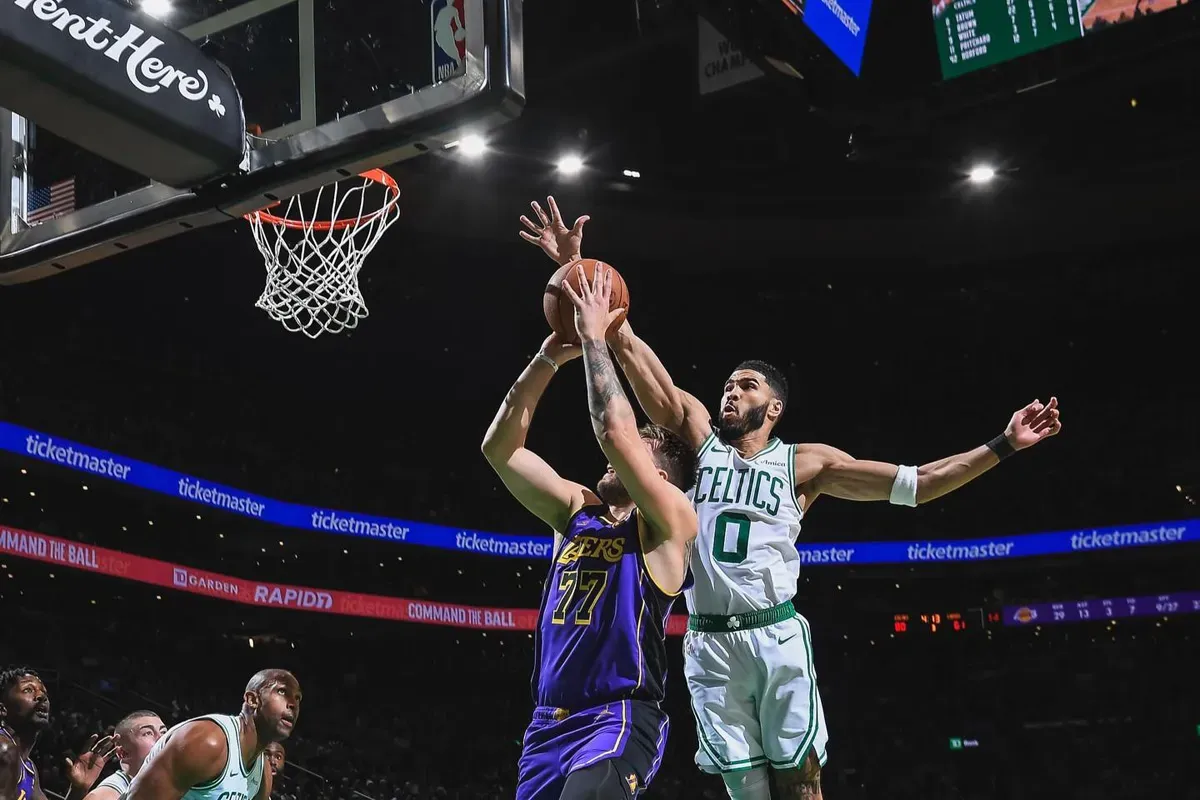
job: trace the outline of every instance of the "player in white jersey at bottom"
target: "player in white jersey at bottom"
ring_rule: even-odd
[[[302,695],[297,679],[287,670],[267,669],[256,673],[247,684],[240,713],[236,715],[208,715],[185,721],[169,729],[154,746],[126,795],[126,800],[266,800],[271,794],[271,771],[266,768],[264,752],[268,744],[287,739],[298,720]]]
[[[793,608],[801,559],[795,546],[802,520],[820,495],[859,501],[885,501],[910,507],[941,497],[982,475],[1006,457],[1061,431],[1057,400],[1034,401],[1013,414],[1003,434],[974,449],[917,467],[862,460],[825,444],[783,444],[771,434],[788,404],[788,385],[782,371],[762,361],[743,361],[726,381],[715,421],[697,398],[675,386],[663,363],[626,323],[608,341],[649,419],[682,437],[699,451],[697,483],[692,497],[700,524],[690,563],[695,585],[685,594],[690,616],[685,642],[685,672],[700,741],[695,760],[703,771],[721,774],[733,800],[821,800],[820,769],[826,761],[827,730],[815,674],[809,622]],[[533,202],[540,225],[523,216],[523,238],[541,247],[559,265],[580,258],[584,216],[568,230],[552,197],[549,215]]]
[[[129,714],[114,726],[113,742],[120,767],[89,791],[90,784],[82,787],[85,800],[119,800],[127,794],[132,783],[157,741],[166,734],[167,728],[157,713],[147,710],[139,710]],[[71,774],[72,790],[68,799],[81,788]]]

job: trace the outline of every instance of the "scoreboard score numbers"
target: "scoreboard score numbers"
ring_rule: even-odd
[[[987,612],[979,608],[957,611],[936,611],[917,613],[897,613],[893,615],[893,635],[918,634],[944,634],[974,632],[982,632],[988,624],[1000,624],[1000,612]]]

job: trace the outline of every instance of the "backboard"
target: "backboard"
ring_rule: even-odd
[[[185,231],[230,220],[279,200],[367,170],[447,147],[469,133],[482,133],[517,116],[524,102],[521,0],[124,0],[192,40],[229,71],[241,96],[251,146],[240,171],[212,184],[185,190],[158,184],[92,154],[32,121],[0,108],[0,284],[20,283],[52,275]]]

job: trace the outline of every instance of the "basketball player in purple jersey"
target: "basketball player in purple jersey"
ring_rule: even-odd
[[[36,672],[27,667],[13,667],[0,671],[0,800],[45,800],[38,774],[30,755],[40,735],[50,724],[50,701],[45,686]],[[80,799],[100,775],[107,760],[115,751],[111,738],[93,735],[77,760],[66,759],[67,775],[73,785],[65,800]]]
[[[47,691],[38,675],[31,668],[15,667],[0,672],[0,800],[46,800],[40,785],[38,774],[30,755],[40,735],[50,724],[50,703]]]
[[[567,344],[557,333],[550,336],[510,390],[486,435],[481,450],[514,497],[555,531],[554,555],[540,606],[532,684],[536,708],[524,738],[516,800],[604,800],[634,797],[647,787],[661,763],[669,721],[659,705],[664,697],[666,670],[665,629],[672,602],[686,588],[688,549],[696,534],[697,518],[685,493],[695,479],[695,453],[678,438],[660,427],[638,428],[603,337],[616,315],[609,312],[611,271],[597,270],[594,282],[571,294],[581,346]],[[594,491],[560,477],[546,462],[525,447],[527,431],[541,394],[563,363],[584,356],[590,414],[596,438],[610,465]]]

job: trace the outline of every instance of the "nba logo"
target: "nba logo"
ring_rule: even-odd
[[[432,79],[435,84],[465,73],[466,51],[465,0],[432,0],[430,7],[431,11],[432,59]]]

